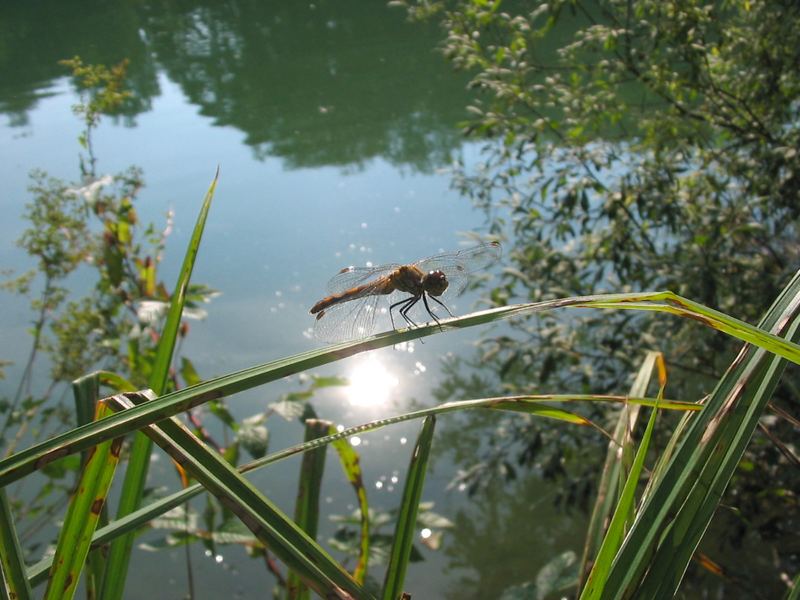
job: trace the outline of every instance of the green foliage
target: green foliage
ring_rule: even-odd
[[[411,14],[437,12],[448,35],[442,49],[455,66],[473,72],[472,86],[482,92],[466,131],[493,140],[484,147],[483,160],[475,169],[463,166],[456,173],[455,186],[489,212],[494,230],[507,233],[514,243],[508,257],[514,264],[493,296],[500,303],[522,296],[531,300],[612,290],[666,288],[742,318],[754,319],[789,276],[799,257],[796,243],[800,214],[800,126],[800,72],[796,69],[800,39],[800,10],[794,2],[707,3],[691,2],[667,7],[656,1],[586,3],[569,1],[542,4],[527,13],[522,5],[463,0],[459,2],[416,2]],[[527,343],[520,349],[516,339],[496,340],[497,360],[512,361],[507,378],[529,380],[531,372],[575,386],[591,381],[593,386],[617,384],[621,371],[630,372],[630,360],[623,349],[634,333],[647,343],[666,339],[684,367],[712,375],[724,359],[710,365],[706,358],[719,347],[711,338],[697,340],[685,325],[680,330],[623,316],[593,315],[577,323],[552,320],[517,328]],[[606,350],[593,357],[589,348]]]
[[[88,164],[82,154],[80,158],[81,175],[85,178],[92,178],[96,176],[96,160],[92,142],[92,133],[99,124],[103,115],[116,115],[128,99],[132,99],[132,92],[124,89],[128,64],[127,58],[114,66],[85,64],[78,55],[71,59],[61,60],[60,64],[70,69],[78,87],[81,91],[81,102],[73,106],[73,112],[83,120],[85,128],[79,137],[79,143],[88,152]]]
[[[90,153],[92,170],[85,169],[81,158],[82,184],[70,184],[40,171],[33,171],[30,191],[33,196],[23,215],[30,225],[19,239],[19,245],[37,261],[37,269],[3,285],[8,289],[20,293],[31,293],[39,277],[43,278],[42,290],[30,305],[40,316],[34,324],[34,353],[45,350],[52,365],[51,374],[54,383],[68,382],[97,367],[126,365],[121,373],[137,385],[144,385],[154,346],[155,332],[171,296],[164,285],[158,281],[158,267],[171,227],[171,214],[163,231],[140,223],[135,208],[137,197],[144,184],[141,171],[134,166],[121,174],[98,177],[94,174],[95,157]],[[100,65],[84,65],[78,57],[62,63],[71,68],[83,92],[82,102],[75,109],[84,118],[85,129],[81,139],[88,139],[103,115],[113,114],[130,95],[123,88],[126,62],[111,68]],[[68,298],[65,281],[79,266],[94,271],[94,290],[82,298]],[[191,305],[196,307],[214,295],[214,289],[195,285],[190,290]]]
[[[393,535],[387,530],[395,526],[398,519],[399,508],[387,510],[369,510],[368,517],[370,536],[370,549],[369,562],[370,566],[380,566],[388,563],[394,539]],[[357,508],[349,515],[331,515],[330,520],[337,524],[337,528],[329,543],[350,558],[358,558],[360,549],[359,530],[361,522],[361,512]],[[425,545],[434,550],[440,548],[444,531],[455,527],[450,520],[432,510],[434,506],[434,502],[420,502],[415,524],[418,529],[429,528],[432,534],[425,541]],[[413,545],[409,561],[416,563],[425,559],[420,548]]]
[[[410,0],[403,2],[412,18],[438,19],[445,33],[442,51],[455,67],[469,73],[478,96],[463,130],[484,144],[478,164],[459,164],[454,171],[454,187],[486,211],[492,234],[508,237],[506,270],[491,297],[496,304],[611,291],[669,289],[752,323],[792,275],[800,258],[800,69],[800,5],[789,1],[663,3],[655,0],[585,2],[580,0],[524,3],[478,0]],[[709,331],[698,332],[694,325],[628,314],[591,312],[580,315],[547,315],[518,320],[500,336],[485,340],[473,366],[480,375],[464,375],[456,364],[439,397],[472,395],[478,383],[516,393],[559,390],[604,392],[624,389],[638,355],[630,349],[659,348],[672,368],[672,394],[687,399],[708,393],[737,349]],[[497,426],[465,484],[475,490],[500,476],[511,480],[518,465],[533,467],[546,477],[568,477],[564,485],[579,486],[594,470],[576,474],[566,463],[585,454],[586,437],[551,431],[536,420],[504,419]],[[784,533],[767,525],[763,513],[797,515],[795,500],[766,499],[759,490],[798,488],[797,469],[775,468],[781,454],[774,444],[756,437],[744,458],[759,468],[737,473],[732,494],[741,509],[725,540],[736,546],[751,527],[779,540]],[[799,400],[795,373],[783,380],[774,402],[795,408]],[[794,435],[787,420],[770,419],[770,435],[778,439]],[[460,429],[451,435],[465,449],[475,444],[477,437],[465,437]],[[605,420],[602,411],[588,416]]]
[[[172,508],[204,489],[214,493],[227,510],[236,514],[260,542],[276,552],[313,590],[333,592],[332,586],[345,585],[358,599],[375,596],[369,581],[362,587],[344,571],[318,546],[239,474],[358,434],[403,421],[472,409],[524,411],[557,419],[557,411],[541,412],[548,402],[610,402],[697,411],[701,404],[687,406],[673,401],[647,398],[582,395],[489,398],[452,402],[364,424],[273,453],[237,471],[173,416],[200,404],[357,353],[442,331],[442,327],[468,327],[515,315],[569,306],[650,310],[681,314],[743,340],[748,339],[800,365],[800,346],[769,332],[783,333],[788,326],[791,340],[797,329],[798,276],[773,307],[761,330],[666,292],[572,298],[551,302],[512,306],[455,318],[447,323],[385,333],[370,338],[281,359],[233,373],[155,398],[152,391],[120,394],[105,400],[121,412],[55,437],[0,462],[0,480],[4,486],[55,460],[111,439],[142,429],[198,479],[198,484],[108,526],[92,535],[92,544],[115,537]],[[724,446],[735,440],[735,450],[742,450],[781,372],[771,367],[769,386],[757,381],[747,388],[748,430],[736,427],[745,411],[732,410],[725,396],[751,380],[738,377],[749,370],[751,358],[764,364],[778,364],[763,348],[748,346],[748,361],[737,361],[715,396],[713,410],[704,409],[692,422],[693,436],[707,431]],[[398,515],[404,533],[393,536],[391,556],[398,558],[392,571],[401,575],[414,555],[411,533],[419,523],[429,528],[449,526],[449,522],[419,503],[426,452],[432,438],[432,419],[428,418],[412,457],[405,491]],[[720,476],[712,463],[707,474],[714,478],[714,494],[707,496],[707,482],[696,483],[677,453],[688,453],[693,461],[720,457],[710,446],[683,439],[677,452],[665,453],[653,473],[659,480],[657,492],[670,494],[670,485],[664,482],[677,470],[682,481],[702,494],[698,506],[703,509],[691,535],[706,530],[702,519],[709,519],[736,462],[726,458],[726,472]],[[560,563],[551,563],[536,576],[537,589],[554,589],[563,586],[575,559],[566,555]],[[680,579],[691,556],[681,549],[683,564],[679,560],[667,574],[674,582]],[[31,569],[31,581],[43,581],[48,569],[46,559]],[[662,526],[643,531],[651,539],[659,540]],[[498,533],[489,520],[484,520],[493,539]],[[646,552],[632,566],[647,565]],[[402,576],[393,583],[392,591],[402,588]],[[173,546],[188,537],[182,534],[173,537]],[[564,422],[577,423],[564,410]],[[213,535],[200,538],[214,544]],[[185,532],[191,525],[187,511]],[[526,507],[530,508],[526,495],[521,496]],[[319,380],[321,386],[336,382]],[[432,535],[431,548],[439,542]],[[660,511],[660,502],[651,502]],[[665,543],[664,552],[673,550]],[[660,376],[662,389],[666,378]],[[360,514],[370,515],[369,508]]]
[[[17,244],[37,261],[37,270],[47,278],[54,281],[63,279],[68,275],[91,254],[92,250],[90,245],[86,220],[86,205],[83,197],[61,180],[46,175],[43,171],[36,170],[31,173],[32,182],[28,190],[34,198],[26,204],[23,218],[30,223],[31,227],[24,231]],[[58,307],[56,304],[48,307],[49,311]]]
[[[78,57],[63,63],[71,69],[81,93],[81,102],[74,108],[85,124],[78,142],[88,155],[80,155],[80,183],[69,183],[38,170],[31,172],[30,199],[23,215],[29,225],[17,242],[33,260],[36,269],[2,283],[7,291],[29,296],[33,315],[32,346],[14,397],[0,401],[0,438],[4,453],[9,456],[27,434],[37,440],[45,430],[49,435],[75,423],[75,413],[58,399],[65,385],[94,369],[114,369],[117,377],[137,387],[145,387],[155,361],[159,332],[172,295],[158,277],[158,268],[172,224],[170,213],[164,231],[138,221],[136,200],[144,184],[141,171],[133,166],[120,174],[97,176],[97,160],[92,147],[92,134],[104,115],[116,115],[130,95],[124,88],[126,62],[111,68],[100,65],[84,65]],[[56,516],[73,481],[66,474],[78,471],[80,463],[66,459],[50,464],[43,472],[48,477],[35,497],[24,502],[12,498],[17,518],[35,520],[24,530],[29,537]],[[190,306],[195,310],[214,295],[214,290],[200,284],[187,288]],[[44,376],[35,368],[44,356],[47,360],[50,376]],[[71,278],[80,269],[82,280],[79,294]],[[176,380],[170,379],[168,385],[174,387]],[[189,330],[182,326],[181,337]],[[23,548],[30,540],[23,537]]]

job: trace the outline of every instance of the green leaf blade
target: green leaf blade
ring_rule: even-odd
[[[60,532],[47,589],[44,596],[45,600],[68,599],[72,598],[78,584],[88,554],[92,536],[97,526],[119,458],[122,442],[121,438],[101,443],[90,455],[82,472],[78,487],[70,502],[64,522]],[[104,401],[97,406],[96,419],[102,418],[112,411]]]
[[[155,361],[150,371],[149,386],[157,395],[161,395],[166,387],[187,291],[219,175],[218,169],[205,196],[183,263],[171,301],[165,324],[160,336]],[[132,447],[117,511],[117,519],[134,511],[140,506],[146,481],[152,445],[149,439],[141,433],[137,433]],[[130,533],[114,541],[110,549],[102,597],[106,600],[121,600],[133,546],[134,534]]]
[[[644,586],[648,591],[675,589],[685,571],[688,560],[702,535],[736,464],[754,429],[783,369],[783,362],[754,346],[745,346],[710,396],[703,411],[690,423],[683,438],[663,472],[661,478],[646,497],[638,518],[620,550],[607,580],[604,597],[634,593]],[[791,339],[797,339],[798,324],[797,315],[800,304],[800,273],[797,273],[768,311],[759,325],[769,337],[781,332]],[[655,576],[663,577],[663,581],[656,581]],[[675,543],[681,544],[676,553]]]
[[[313,590],[324,597],[347,598],[346,594],[366,599],[371,597],[325,551],[289,518],[245,479],[217,453],[208,448],[177,419],[168,419],[158,424],[147,427],[144,432],[163,448],[225,506],[229,509],[266,545],[292,570],[296,572]],[[123,396],[116,396],[109,400],[118,409],[131,410],[131,400]],[[142,401],[145,397],[141,395],[129,395],[133,400]]]
[[[385,577],[382,593],[382,600],[398,600],[403,592],[403,587],[408,564],[416,533],[417,514],[422,493],[432,443],[436,419],[434,415],[425,419],[412,456],[398,516],[390,558]]]
[[[319,521],[319,502],[326,455],[326,446],[322,446],[304,453],[301,465],[294,519],[296,524],[312,539],[316,540]],[[287,585],[288,595],[291,600],[307,600],[311,597],[309,590],[297,574],[291,571],[287,579]],[[309,442],[328,434],[332,426],[331,422],[314,419],[310,419],[305,422],[305,432],[304,441]]]
[[[370,541],[369,508],[360,461],[360,456],[345,437],[331,442],[337,453],[343,470],[348,480],[355,491],[359,507],[360,518],[359,535],[359,553],[356,566],[353,571],[353,578],[361,584],[365,581],[370,554]],[[330,435],[336,433],[336,429],[332,426],[329,431]]]
[[[3,590],[7,597],[22,600],[28,600],[32,598],[32,592],[26,574],[23,552],[19,540],[7,496],[4,488],[0,488],[0,561]]]

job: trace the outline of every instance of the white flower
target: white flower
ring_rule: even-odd
[[[150,325],[154,325],[166,312],[168,308],[168,303],[162,301],[152,300],[142,300],[139,304],[136,310],[137,316],[140,322]]]
[[[67,193],[77,196],[83,196],[86,201],[90,206],[94,205],[101,189],[113,183],[114,179],[112,175],[105,175],[79,188],[68,188]]]

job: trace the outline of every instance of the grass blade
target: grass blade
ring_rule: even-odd
[[[589,600],[601,597],[612,563],[625,535],[625,525],[635,505],[635,494],[649,447],[658,411],[656,406],[652,411],[647,427],[637,450],[635,457],[607,531],[597,555],[596,559],[580,598]],[[659,397],[663,394],[665,381],[662,383],[659,393]]]
[[[100,395],[101,372],[97,371],[73,381],[72,387],[76,408],[76,425],[83,425],[93,421],[95,417],[96,408]],[[101,552],[90,552],[85,581],[87,599],[99,597],[100,588],[106,564],[105,554]],[[104,502],[97,523],[98,528],[108,523],[108,516],[107,503]],[[81,470],[78,474],[76,484],[79,484],[81,474],[89,459],[90,451],[83,451],[81,458]]]
[[[295,445],[251,462],[239,468],[240,472],[244,473],[313,449],[329,443],[343,441],[352,436],[406,421],[463,410],[490,409],[500,401],[511,402],[527,402],[533,404],[548,401],[592,401],[626,403],[638,406],[654,406],[657,399],[606,395],[586,395],[582,394],[560,395],[545,395],[492,398],[452,402],[352,427],[312,441]],[[134,512],[98,530],[93,538],[93,548],[109,542],[124,533],[135,530],[143,526],[149,521],[182,504],[205,490],[200,484],[193,484],[187,488],[174,493]],[[51,558],[46,558],[27,570],[32,585],[38,585],[43,582],[51,564]],[[691,413],[699,410],[702,406],[691,403],[672,401],[664,401],[658,407],[684,411]]]
[[[78,378],[72,383],[73,397],[75,401],[76,413],[76,423],[80,426],[92,422],[94,419],[96,402],[100,398],[99,389],[99,377],[97,372]]]
[[[96,550],[111,541],[128,532],[135,531],[157,517],[184,503],[193,497],[205,491],[201,484],[195,484],[187,488],[161,499],[137,510],[95,531],[91,541],[91,550]],[[27,569],[27,576],[31,585],[35,587],[46,581],[47,575],[52,565],[52,557],[47,557]]]
[[[798,573],[793,580],[790,588],[787,592],[785,599],[788,600],[800,600],[800,573]]]
[[[123,438],[118,438],[99,445],[91,452],[83,469],[78,487],[69,504],[64,522],[60,532],[47,589],[44,596],[45,600],[56,600],[72,598],[79,581],[89,550],[92,535],[96,528],[119,458]],[[97,404],[95,418],[99,419],[110,413],[110,409],[104,400]]]
[[[645,500],[638,519],[621,548],[608,579],[604,598],[640,592],[645,597],[672,596],[701,537],[769,399],[783,369],[784,362],[756,347],[748,345],[744,347],[709,398],[705,408],[691,423],[661,477]],[[800,274],[797,274],[762,319],[760,326],[773,334],[782,333],[791,338],[796,338],[799,321],[796,317],[800,304]]]
[[[166,320],[159,339],[155,361],[153,365],[148,385],[157,395],[161,395],[165,389],[185,301],[185,297],[199,248],[204,228],[215,190],[219,173],[218,169],[206,194],[189,244],[172,298]],[[136,433],[131,450],[117,512],[118,519],[136,510],[140,505],[146,482],[152,443],[144,434]],[[109,554],[102,598],[106,600],[121,600],[134,540],[134,533],[132,532],[114,541]]]
[[[294,518],[295,522],[311,539],[316,540],[319,520],[319,500],[326,455],[326,447],[322,446],[304,454],[300,471],[299,485]],[[310,594],[308,587],[304,584],[298,575],[292,571],[288,575],[287,585],[288,597],[292,600],[309,600]],[[328,434],[332,425],[329,421],[309,419],[305,421],[305,441],[308,442]]]
[[[185,303],[186,294],[198,253],[205,225],[215,191],[219,175],[218,168],[207,191],[190,240],[173,294],[166,320],[159,339],[156,357],[149,383],[149,387],[158,395],[162,394],[166,386],[175,345]]]
[[[370,548],[369,509],[365,487],[363,483],[362,471],[360,465],[360,457],[353,447],[346,438],[342,438],[331,442],[339,456],[340,462],[345,474],[355,491],[359,505],[360,519],[360,534],[359,555],[356,566],[353,571],[353,577],[358,583],[363,585],[366,575],[368,564]],[[336,428],[330,427],[329,434],[336,434]]]
[[[587,533],[579,575],[578,590],[582,589],[584,581],[590,570],[597,552],[601,544],[606,530],[606,526],[612,514],[612,508],[616,504],[620,489],[618,482],[627,479],[622,473],[622,454],[620,450],[630,442],[630,433],[633,429],[638,418],[640,405],[630,405],[626,404],[620,412],[611,440],[608,446],[605,460],[598,486],[598,491]],[[630,389],[630,396],[645,396],[655,366],[658,353],[648,352],[635,380]]]
[[[441,325],[430,325],[379,334],[358,342],[350,342],[307,352],[224,376],[160,397],[152,402],[52,438],[0,461],[0,486],[6,485],[33,471],[39,466],[66,454],[83,450],[100,442],[135,430],[209,401],[259,386],[278,379],[343,359],[361,352],[385,347],[446,330],[470,327],[516,316],[567,307],[632,308],[665,312],[693,319],[726,332],[740,339],[761,343],[781,356],[800,364],[800,346],[736,320],[702,307],[696,310],[691,308],[696,305],[670,292],[587,296],[497,308],[441,321]]]
[[[371,597],[313,540],[244,478],[219,454],[209,449],[179,421],[173,418],[145,428],[145,433],[166,451],[207,489],[217,497],[222,504],[233,512],[253,533],[312,589],[323,597],[347,599],[352,597],[367,599]],[[131,400],[147,401],[147,394],[114,395],[108,402],[117,409],[129,410],[133,407]]]
[[[413,543],[416,533],[416,525],[417,515],[425,478],[435,426],[435,416],[425,418],[422,428],[412,455],[397,521],[392,548],[382,591],[382,600],[399,600],[403,591],[403,586]]]
[[[637,587],[647,595],[651,589],[657,596],[675,595],[688,565],[716,510],[730,479],[738,465],[766,404],[771,397],[785,366],[785,360],[772,357],[765,365],[754,373],[747,390],[741,394],[739,401],[742,409],[722,416],[720,425],[700,443],[706,443],[715,450],[701,464],[701,474],[678,512],[655,554],[652,565]],[[800,321],[796,321],[790,331],[800,329]]]
[[[2,568],[3,590],[5,597],[16,600],[28,600],[33,597],[25,571],[24,554],[20,545],[7,497],[4,489],[0,487],[0,567]]]

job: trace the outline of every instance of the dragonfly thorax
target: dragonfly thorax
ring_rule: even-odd
[[[405,265],[400,267],[392,274],[389,277],[391,281],[391,286],[387,286],[387,293],[394,290],[405,292],[417,297],[421,296],[424,292],[432,296],[439,296],[444,293],[448,286],[447,278],[443,271],[436,270],[425,273],[417,267],[413,265]]]
[[[425,276],[421,270],[412,265],[402,265],[394,272],[388,276],[391,284],[384,293],[390,293],[395,290],[408,293],[418,297],[424,291],[423,283]]]

